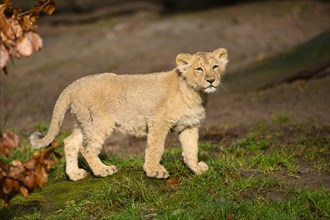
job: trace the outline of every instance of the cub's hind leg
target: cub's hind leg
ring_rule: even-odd
[[[76,127],[72,132],[72,134],[64,140],[64,149],[66,164],[66,173],[70,180],[75,181],[82,179],[87,175],[86,171],[78,167],[78,158],[79,150],[82,146],[83,140],[81,129]]]
[[[82,147],[80,148],[80,152],[85,159],[90,168],[95,176],[102,177],[108,176],[112,175],[118,171],[116,167],[112,165],[108,166],[102,163],[102,162],[98,156],[101,150],[102,150],[102,146],[107,136],[111,133],[112,129],[108,128],[109,129],[102,129],[94,127],[88,127],[90,128],[84,130],[84,143]]]

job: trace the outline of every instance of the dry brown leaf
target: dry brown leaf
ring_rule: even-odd
[[[233,220],[233,216],[231,212],[230,211],[227,215],[227,220]]]
[[[7,63],[9,60],[9,54],[7,50],[4,45],[0,43],[0,58],[1,56],[0,63],[0,69],[4,69],[2,68],[6,67]]]
[[[44,159],[42,155],[44,154],[40,151],[38,151],[34,153],[32,160],[35,160],[37,164],[43,164],[44,163]]]
[[[3,206],[7,207],[11,198],[13,198],[16,194],[21,193],[25,197],[29,195],[35,188],[39,188],[45,185],[48,179],[47,171],[49,171],[50,165],[55,163],[55,159],[51,158],[53,154],[57,159],[61,156],[55,152],[53,148],[50,148],[45,151],[41,152],[36,152],[32,159],[24,163],[17,160],[12,161],[10,164],[6,164],[0,161],[0,197],[3,201]]]
[[[52,147],[58,147],[59,145],[59,144],[55,139],[51,144]]]
[[[2,4],[0,4],[0,13],[4,13],[5,11],[6,10],[11,8],[12,6],[9,0],[4,0]]]
[[[17,20],[23,12],[24,11],[20,8],[15,8],[12,10],[12,14],[11,18]]]
[[[26,176],[24,176],[22,182],[23,180],[24,185],[30,190],[32,191],[35,188],[36,184],[36,176],[33,172],[29,171],[31,172],[26,172]]]
[[[29,14],[29,19],[32,23],[36,23],[38,18],[39,18],[40,10],[41,9],[37,6],[34,6],[31,10]]]
[[[0,146],[0,153],[7,157],[11,156],[10,155],[10,149],[6,147]]]
[[[8,38],[10,36],[8,36],[10,29],[11,28],[7,18],[6,19],[5,15],[0,13],[0,34],[2,35],[0,35],[3,42],[5,42]]]
[[[33,22],[32,22],[30,18],[31,18],[30,15],[24,15],[22,20],[20,20],[20,24],[24,31],[30,31],[35,29],[36,27]]]
[[[35,153],[32,159],[24,163],[18,160],[13,160],[11,163],[7,164],[0,160],[0,198],[3,202],[3,206],[7,207],[11,198],[13,198],[16,194],[20,193],[26,198],[35,188],[39,188],[43,186],[47,182],[48,178],[48,173],[51,165],[55,163],[55,160],[60,158],[62,156],[60,154],[54,151],[54,148],[51,148],[44,151]],[[11,149],[16,149],[19,145],[19,140],[18,136],[11,132],[4,132],[0,134],[0,153],[4,154],[8,157]],[[55,158],[51,156],[54,154]]]
[[[9,174],[8,176],[14,178],[19,178],[20,175],[25,171],[25,167],[23,165],[21,161],[15,160],[10,163]]]
[[[49,172],[51,167],[51,165],[55,163],[55,160],[51,158],[51,154],[55,154],[56,158],[57,157],[55,151],[54,153],[54,149],[53,149],[49,151],[42,152],[42,156],[41,157],[43,160],[43,167],[45,168],[46,172]]]
[[[48,15],[52,14],[54,12],[56,4],[53,0],[38,0],[38,3],[30,10],[23,12],[23,10],[19,8],[15,8],[11,10],[12,6],[11,5],[10,0],[3,0],[3,2],[0,6],[0,32],[1,44],[5,45],[1,50],[0,70],[7,74],[7,64],[9,59],[14,57],[18,58],[25,57],[30,57],[34,51],[39,51],[42,47],[42,38],[37,34],[30,31],[34,30],[38,26],[34,25],[39,17],[40,13],[44,13]]]
[[[10,150],[18,148],[19,143],[19,139],[18,136],[11,132],[2,132],[4,133],[0,133],[0,153],[1,153],[7,157],[11,156],[10,155]]]
[[[44,168],[39,166],[35,171],[36,177],[36,183],[38,187],[41,187],[45,185],[45,184],[48,180],[48,175]]]
[[[56,3],[52,1],[51,1],[46,5],[44,6],[42,10],[45,14],[50,15],[55,11],[55,9]]]
[[[3,132],[0,139],[0,142],[5,145],[13,148],[18,148],[19,144],[19,137],[15,134],[12,132]]]
[[[41,37],[36,33],[32,32],[28,32],[24,34],[26,35],[25,36],[31,43],[33,51],[37,51],[41,50],[41,49],[43,45],[43,43]]]
[[[24,198],[25,197],[26,198],[29,194],[28,189],[26,187],[22,186],[20,186],[19,191],[21,194],[21,196],[22,194]]]
[[[8,198],[9,197],[19,190],[19,185],[18,181],[14,180],[15,179],[6,178],[4,182],[3,192],[7,194]]]
[[[24,36],[20,38],[16,41],[16,50],[18,52],[14,55],[18,58],[22,57],[20,56],[26,57],[30,57],[32,55],[33,51],[32,44],[30,40]]]
[[[9,31],[7,33],[8,38],[12,40],[13,40],[22,36],[23,34],[23,30],[21,26],[17,20],[15,19],[10,18],[9,20],[8,18],[8,24],[10,27]]]
[[[172,178],[174,177],[170,178],[167,180],[167,183],[170,185],[177,185],[179,182],[177,178]]]
[[[36,161],[37,160],[28,160],[30,161],[26,162],[23,164],[25,168],[31,170],[31,169],[35,169],[37,164]]]

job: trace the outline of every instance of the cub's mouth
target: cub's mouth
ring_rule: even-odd
[[[204,92],[207,93],[212,93],[216,91],[216,87],[215,87],[211,85],[206,88],[204,88]]]

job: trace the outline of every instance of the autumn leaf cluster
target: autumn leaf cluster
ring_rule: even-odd
[[[54,148],[50,148],[44,151],[39,151],[35,152],[33,158],[26,162],[22,162],[18,160],[14,160],[8,164],[0,160],[0,198],[3,202],[3,207],[8,207],[10,199],[19,193],[25,197],[27,197],[34,189],[42,187],[48,180],[48,174],[50,171],[51,167],[61,156],[60,154],[54,151]],[[14,133],[8,132],[0,133],[0,153],[9,158],[11,150],[19,147],[19,138]]]
[[[39,0],[35,6],[33,6],[31,10],[23,12],[23,10],[19,8],[13,8],[11,2],[8,0],[4,0],[0,7],[0,69],[7,73],[6,67],[9,60],[15,58],[30,57],[35,51],[39,51],[42,47],[42,40],[40,36],[33,31],[37,28],[35,24],[40,14],[43,13],[49,15],[53,13],[55,9],[55,2],[52,0]]]
[[[17,135],[11,132],[5,132],[1,133],[0,131],[0,154],[4,155],[7,157],[9,157],[12,149],[17,149],[19,145],[19,139]]]

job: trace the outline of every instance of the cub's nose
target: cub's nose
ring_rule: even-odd
[[[211,84],[216,80],[212,78],[213,79],[207,79],[205,80]]]

